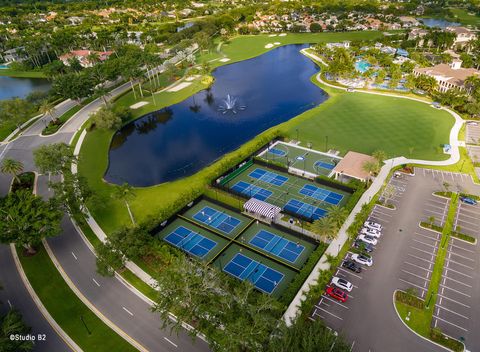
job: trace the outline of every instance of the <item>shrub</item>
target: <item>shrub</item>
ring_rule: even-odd
[[[396,291],[395,298],[398,301],[405,304],[415,308],[422,309],[424,309],[425,305],[425,302],[419,298],[417,296],[415,289],[411,288],[410,288],[406,290],[408,291]]]

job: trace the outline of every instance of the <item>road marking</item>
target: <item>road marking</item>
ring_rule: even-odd
[[[71,252],[71,253],[75,260],[78,260],[77,256],[73,253],[75,252]]]
[[[399,278],[399,280],[404,282],[408,284],[416,287],[424,291],[429,291],[423,287],[420,286],[412,283],[408,281],[401,278]]]
[[[432,271],[432,270],[425,268],[409,262],[403,262],[406,264],[416,267],[420,269],[422,269],[426,271],[431,273]]]
[[[467,287],[472,288],[472,286],[467,284],[460,281],[447,276],[444,276],[444,278],[448,279],[457,283],[463,285]]]
[[[436,242],[440,242],[438,240],[438,237],[436,236],[434,237],[423,234],[421,234],[417,232],[415,232],[415,235],[421,236],[426,238],[430,240],[432,240]]]
[[[178,348],[178,345],[174,343],[166,337],[163,337],[164,339],[176,348]]]
[[[435,264],[435,262],[413,255],[409,253],[408,255],[407,253],[407,255],[423,261],[433,264]]]
[[[449,259],[451,258],[446,258],[447,261],[464,267],[469,269],[473,271],[474,270],[476,270],[472,267],[470,267],[466,265],[456,261]],[[449,253],[451,253],[450,251]]]
[[[353,273],[354,272],[347,271],[347,270],[340,267],[338,267],[338,269],[346,272],[351,275],[360,279],[362,279],[362,277],[358,275]]]
[[[446,320],[434,315],[433,317],[436,319],[444,322],[454,326],[458,328],[467,332],[468,332],[468,330],[460,326],[450,322]]]
[[[440,305],[437,305],[437,308],[440,308],[451,313],[459,316],[465,319],[469,320],[469,317],[465,316],[454,311],[446,308]]]
[[[414,249],[420,252],[427,254],[431,256],[435,256],[435,252],[431,253],[433,252],[429,252],[418,248],[413,246],[410,246],[410,248]]]
[[[463,250],[471,253],[476,255],[476,252],[468,249],[466,249],[460,246],[455,245],[452,243],[450,243],[450,246],[458,248],[461,250]],[[451,238],[454,239],[456,238]]]
[[[449,267],[447,267],[445,268],[446,272],[451,271],[456,273],[459,274],[463,275],[469,278],[472,278],[473,280],[473,276],[468,275],[461,272],[453,269]]]
[[[423,245],[425,245],[431,247],[435,249],[437,249],[437,246],[435,245],[428,244],[418,240],[414,239],[412,240],[416,242],[417,242]]]
[[[346,309],[350,309],[349,308],[333,299],[332,299],[327,296],[322,296],[326,299]]]
[[[355,340],[354,340],[351,346],[350,351],[351,352],[353,349],[355,344]]]
[[[441,284],[440,285],[440,286],[452,291],[453,291],[460,294],[465,296],[471,298],[471,296],[467,294],[457,290],[451,288],[445,285]]]
[[[448,252],[451,253],[451,254],[459,257],[470,261],[475,262],[475,260],[471,258],[463,256],[464,255],[461,255],[449,250]]]
[[[331,315],[340,320],[342,320],[344,319],[340,317],[320,307],[317,306],[315,307]]]
[[[99,287],[100,287],[100,284],[93,278],[92,277],[93,282]]]
[[[429,281],[428,277],[423,277],[419,275],[412,273],[406,270],[402,269],[401,271],[403,271],[403,272],[418,278],[426,281]]]
[[[11,304],[10,300],[7,299],[7,302],[10,308],[12,308],[12,304]]]
[[[437,295],[443,299],[445,299],[453,302],[459,305],[463,306],[467,308],[471,308],[470,306],[461,302],[455,300],[443,295],[439,294],[440,295]],[[442,289],[443,291],[443,288]]]
[[[121,308],[126,311],[126,312],[132,316],[133,316],[133,313],[129,311],[129,310],[124,307]]]

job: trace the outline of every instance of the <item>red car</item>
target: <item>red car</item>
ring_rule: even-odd
[[[348,296],[346,292],[339,288],[330,286],[331,287],[327,287],[326,292],[326,294],[333,298],[342,302],[346,302]]]

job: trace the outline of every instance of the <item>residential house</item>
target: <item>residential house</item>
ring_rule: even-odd
[[[451,32],[456,34],[456,37],[454,42],[453,45],[454,48],[464,48],[467,43],[476,38],[476,34],[472,31],[469,29],[465,27],[457,26],[459,27],[448,27],[447,26],[446,31]]]
[[[90,58],[90,56],[96,54],[99,61],[103,61],[107,60],[110,55],[113,54],[113,51],[105,51],[103,52],[87,50],[75,50],[68,53],[62,55],[58,58],[67,66],[71,65],[69,61],[75,58],[79,61],[81,66],[86,68],[87,67],[92,67],[96,64]]]

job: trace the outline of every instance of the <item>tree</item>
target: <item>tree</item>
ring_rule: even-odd
[[[88,73],[88,71],[85,71],[81,73],[68,73],[64,75],[58,76],[53,80],[52,89],[55,93],[66,99],[80,100],[91,95],[94,87],[96,83]]]
[[[331,329],[326,328],[320,319],[313,321],[299,317],[289,328],[284,325],[280,325],[280,329],[273,334],[271,340],[268,345],[267,352],[290,352],[294,351],[311,352],[349,352],[351,349],[350,344],[345,341],[342,337],[334,334]]]
[[[57,175],[65,173],[65,171],[69,169],[72,163],[77,163],[77,158],[73,154],[73,152],[70,146],[64,143],[56,143],[54,144],[44,145],[34,150],[33,155],[35,164],[42,174]]]
[[[92,118],[97,128],[107,130],[118,130],[122,125],[122,118],[111,109],[103,107],[96,112],[96,113],[92,114]]]
[[[332,240],[336,237],[336,233],[338,229],[337,222],[336,224],[335,220],[328,216],[325,216],[314,221],[311,228],[313,232],[317,233],[318,234],[323,238],[328,240]]]
[[[446,181],[444,181],[442,185],[444,189],[444,192],[447,193],[449,192],[451,185]]]
[[[341,229],[340,228],[347,217],[349,213],[347,209],[345,207],[341,207],[336,205],[332,206],[331,205],[328,209],[327,208],[328,212],[327,218],[328,216],[334,224],[336,228],[337,229]]]
[[[378,162],[379,161],[367,161],[363,163],[362,168],[363,170],[367,172],[371,175],[373,176],[377,174],[380,170],[380,166]]]
[[[134,198],[135,197],[135,193],[133,192],[133,188],[127,183],[123,183],[125,184],[115,186],[114,192],[112,193],[112,197],[119,200],[124,202],[130,217],[132,224],[135,225],[135,221],[129,205],[128,201]]]
[[[27,352],[33,350],[34,346],[33,341],[17,341],[10,338],[13,335],[22,335],[24,336],[29,334],[32,329],[23,322],[21,313],[15,309],[10,309],[6,314],[0,317],[0,351],[5,352]]]
[[[61,182],[50,182],[49,186],[53,189],[55,198],[64,211],[72,215],[82,213],[86,213],[86,203],[90,200],[96,199],[98,204],[104,204],[97,198],[101,196],[94,193],[89,186],[85,177],[81,176],[77,173],[73,173],[68,169],[63,172]]]
[[[20,182],[18,175],[22,173],[24,169],[23,163],[19,161],[9,158],[8,159],[4,159],[0,168],[0,171],[3,173],[12,175],[17,182]]]
[[[44,115],[50,115],[50,116],[53,122],[54,120],[55,122],[56,118],[54,114],[55,108],[54,110],[54,105],[46,100],[40,105],[39,112]]]
[[[18,98],[0,101],[0,125],[3,125],[9,123],[16,125],[18,129],[21,129],[21,125],[34,111],[31,105],[26,100]]]
[[[27,190],[21,190],[14,193],[11,193],[0,202],[0,242],[5,243],[15,243],[20,245],[27,249],[30,254],[36,254],[34,247],[41,243],[42,239],[57,235],[60,231],[60,222],[62,215],[57,203],[53,199],[44,201]]]
[[[385,205],[389,206],[389,201],[395,197],[397,193],[397,191],[395,187],[391,184],[387,184],[382,194],[382,197]]]
[[[372,153],[372,155],[378,162],[380,166],[387,158],[388,157],[385,151],[381,150],[377,150]]]

